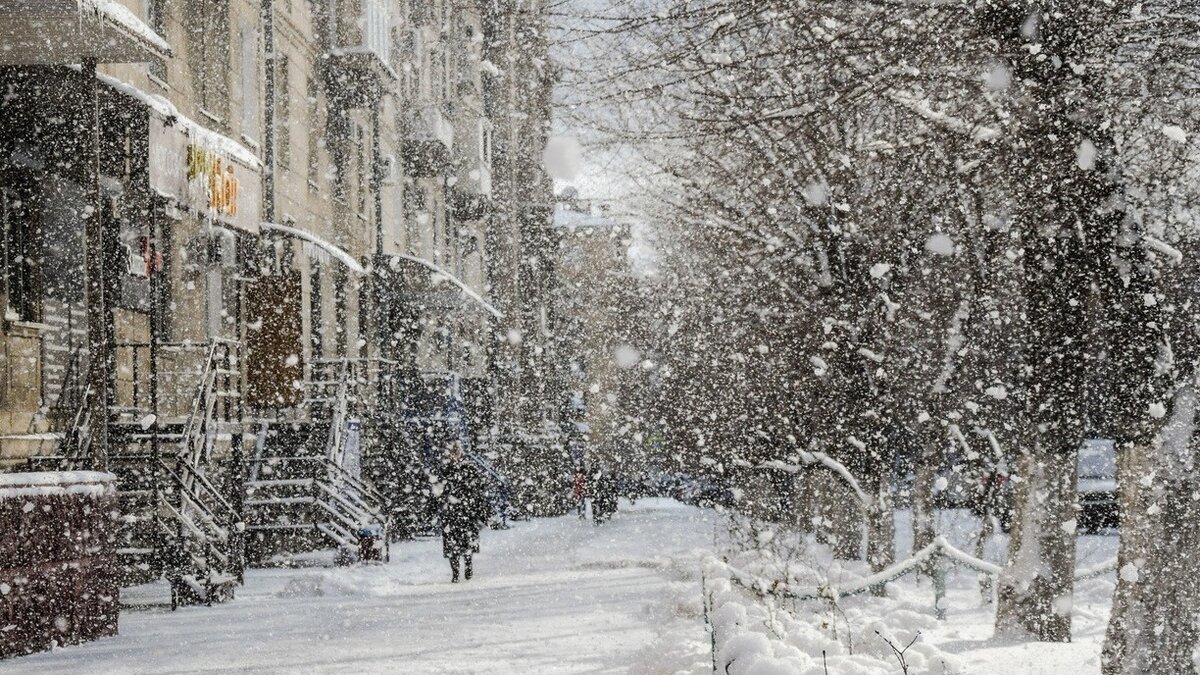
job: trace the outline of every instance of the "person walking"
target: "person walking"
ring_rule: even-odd
[[[473,573],[473,554],[480,552],[480,531],[488,516],[488,507],[481,472],[470,462],[465,460],[462,447],[456,444],[450,448],[446,464],[443,468],[441,501],[442,505],[443,553],[450,563],[452,583],[458,583],[460,576],[460,558],[464,580],[471,580]]]
[[[598,525],[608,520],[617,509],[617,486],[610,470],[606,465],[602,465],[592,478],[591,483],[593,487],[592,494],[592,501],[593,523]]]
[[[578,517],[583,520],[586,516],[586,498],[585,494],[586,482],[586,474],[581,464],[576,470],[573,481],[573,494],[577,507]]]

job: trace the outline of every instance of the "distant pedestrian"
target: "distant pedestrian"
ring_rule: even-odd
[[[592,502],[593,522],[598,525],[608,520],[617,508],[617,487],[614,477],[606,466],[602,466],[594,475],[591,482],[592,488]]]
[[[577,507],[578,516],[581,520],[586,517],[586,475],[582,466],[579,466],[576,470],[573,480],[573,494]]]
[[[443,554],[450,561],[452,583],[458,583],[460,576],[460,558],[464,579],[471,580],[473,573],[473,554],[479,552],[480,531],[488,518],[488,507],[482,474],[472,463],[464,460],[464,452],[460,446],[454,445],[449,452],[442,473],[442,491],[441,495],[443,539]]]

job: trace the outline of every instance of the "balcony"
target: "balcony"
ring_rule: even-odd
[[[457,191],[467,194],[485,197],[490,197],[492,193],[492,170],[488,162],[478,159],[473,159],[463,163],[458,172],[457,180],[454,186]]]
[[[0,0],[0,65],[45,65],[78,63],[86,58],[102,63],[141,63],[169,57],[172,52],[168,44],[128,9],[115,0]]]
[[[463,165],[460,169],[453,190],[451,205],[454,217],[462,221],[478,220],[485,217],[491,209],[492,173],[490,167],[482,162],[477,161]]]
[[[344,93],[352,94],[358,105],[363,105],[380,91],[384,82],[398,78],[391,64],[391,17],[388,0],[344,0],[337,4],[336,27],[328,58],[336,82],[342,85]]]
[[[407,170],[410,175],[419,177],[444,173],[450,168],[454,137],[453,125],[437,104],[426,104],[414,107],[408,115],[403,144],[403,155]]]
[[[457,218],[461,220],[477,220],[485,217],[491,204],[492,184],[491,156],[492,152],[492,125],[488,119],[480,115],[458,119],[459,142],[455,148],[458,156],[456,179],[454,186],[454,197],[451,205]]]

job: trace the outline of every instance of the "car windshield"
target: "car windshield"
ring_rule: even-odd
[[[1078,475],[1082,478],[1115,478],[1116,474],[1115,453],[1114,443],[1110,440],[1087,440],[1080,450],[1078,465]]]

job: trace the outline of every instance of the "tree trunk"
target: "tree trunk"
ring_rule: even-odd
[[[1025,276],[1027,348],[1024,357],[1025,373],[1020,395],[1023,413],[1019,417],[1022,440],[1016,463],[1012,529],[1008,562],[998,581],[996,634],[1014,637],[1031,637],[1044,641],[1070,641],[1075,555],[1075,513],[1078,449],[1082,441],[1086,415],[1085,385],[1079,373],[1088,372],[1084,346],[1086,311],[1091,290],[1092,265],[1109,262],[1091,258],[1075,228],[1029,223],[1023,237],[1025,248],[1023,271]],[[1075,213],[1080,195],[1065,193],[1054,206],[1053,216]]]
[[[1009,561],[998,580],[997,635],[1016,638],[1029,637],[1044,641],[1069,641],[1071,636],[1071,618],[1075,545],[1075,502],[1077,449],[1073,439],[1048,452],[1022,452],[1018,460],[1018,476],[1022,479],[1014,489],[1014,520],[1010,542]]]
[[[930,545],[936,536],[933,496],[937,468],[941,454],[941,437],[939,425],[932,420],[921,424],[919,433],[921,448],[917,463],[911,497],[912,510],[913,548],[914,553]],[[927,574],[932,572],[931,565],[925,564],[922,569]]]
[[[829,522],[827,538],[832,547],[834,557],[841,560],[862,560],[862,529],[863,523],[862,510],[857,497],[841,480],[835,479],[828,482],[823,489],[826,518]]]
[[[1118,466],[1121,495],[1121,541],[1118,559],[1118,580],[1103,652],[1103,672],[1107,675],[1151,673],[1197,673],[1193,655],[1198,643],[1200,588],[1194,557],[1200,550],[1200,468],[1197,464],[1197,440],[1195,435],[1196,395],[1194,385],[1186,384],[1176,392],[1167,424],[1153,443],[1127,447]]]
[[[878,481],[871,508],[866,512],[867,536],[867,558],[873,572],[881,571],[894,563],[896,558],[895,545],[895,514],[890,475],[885,475]],[[873,593],[878,596],[885,596],[885,588],[881,585],[873,589]]]

